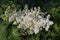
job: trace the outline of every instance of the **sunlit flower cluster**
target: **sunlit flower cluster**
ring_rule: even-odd
[[[25,30],[29,30],[30,35],[31,34],[35,33],[35,34],[39,33],[40,30],[43,30],[43,27],[47,32],[51,24],[52,26],[53,22],[48,19],[50,19],[50,15],[49,14],[45,17],[44,17],[47,13],[48,12],[43,13],[40,9],[40,7],[36,7],[38,8],[34,7],[33,9],[28,9],[28,6],[26,4],[23,10],[19,9],[19,11],[17,11],[14,9],[15,10],[11,13],[7,13],[5,10],[5,14],[8,19],[9,22],[12,22],[13,20],[13,25],[18,25],[17,28],[24,29]]]

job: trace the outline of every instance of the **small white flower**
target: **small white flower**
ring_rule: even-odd
[[[54,23],[51,21],[49,21],[48,25],[52,25]]]
[[[47,32],[50,26],[48,24],[45,29]]]
[[[47,15],[47,19],[50,19],[50,15]]]
[[[18,28],[22,28],[21,24],[20,24],[16,27]]]
[[[33,30],[28,31],[31,33],[29,34],[33,34]]]
[[[22,21],[19,17],[16,17],[16,22],[19,23]]]
[[[35,34],[39,33],[39,28],[34,28],[34,32]]]
[[[12,17],[9,17],[9,22],[12,22],[14,20],[14,16],[10,16]]]
[[[16,25],[18,23],[15,21],[14,20],[13,25]]]

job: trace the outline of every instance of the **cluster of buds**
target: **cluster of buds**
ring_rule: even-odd
[[[36,8],[35,6],[34,9],[28,9],[28,6],[26,4],[23,10],[19,9],[19,11],[17,11],[15,10],[10,13],[5,12],[6,17],[7,17],[9,22],[12,22],[13,20],[13,25],[17,25],[18,24],[17,28],[19,28],[25,30],[29,30],[30,35],[31,34],[35,33],[35,34],[39,33],[40,30],[43,30],[43,27],[47,32],[49,28],[53,23],[53,22],[48,19],[50,19],[50,15],[48,14],[45,18],[44,15],[48,12],[44,13],[40,10],[40,7]]]

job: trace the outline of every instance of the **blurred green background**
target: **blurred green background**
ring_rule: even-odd
[[[60,40],[60,0],[0,0],[0,40]],[[50,28],[48,32],[47,32],[44,30],[40,31],[40,33],[39,33],[35,35],[36,34],[30,35],[24,35],[24,36],[19,34],[18,32],[18,28],[17,30],[14,26],[13,27],[11,23],[7,23],[9,22],[2,20],[6,17],[3,16],[5,12],[5,10],[6,10],[10,11],[8,10],[12,9],[15,9],[16,7],[17,10],[21,8],[22,10],[24,8],[25,4],[27,4],[30,10],[30,8],[31,8],[40,6],[42,11],[45,12],[49,12],[47,13],[51,15],[51,19],[50,20],[54,21],[54,23]],[[17,33],[17,35],[15,35],[12,33]],[[6,8],[9,7],[10,6],[10,9],[8,8],[8,9]],[[20,36],[19,37],[19,35],[20,35]]]

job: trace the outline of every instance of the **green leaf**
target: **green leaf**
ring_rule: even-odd
[[[5,23],[1,23],[0,26],[0,40],[6,40],[7,39],[6,36],[7,30],[6,32],[7,25]]]
[[[9,26],[8,31],[8,39],[11,40],[20,40],[19,33],[17,32],[18,30],[19,29],[15,28],[15,26]]]

